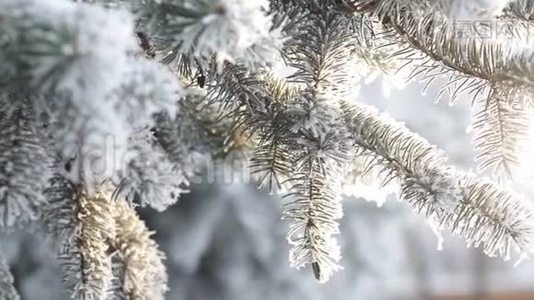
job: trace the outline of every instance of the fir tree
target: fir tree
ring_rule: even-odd
[[[247,164],[259,185],[286,197],[283,219],[289,222],[290,264],[297,268],[310,266],[319,282],[327,282],[340,266],[341,252],[336,238],[343,213],[341,200],[349,177],[367,177],[397,191],[397,195],[439,228],[464,237],[468,244],[479,247],[490,256],[525,257],[533,252],[534,210],[529,202],[509,188],[511,182],[524,174],[530,139],[534,77],[528,32],[534,26],[532,1],[388,0],[142,0],[132,1],[108,0],[87,1],[47,0],[1,0],[0,11],[0,231],[40,224],[56,246],[68,293],[76,299],[163,299],[167,288],[163,256],[134,209],[138,204],[162,211],[175,202],[193,180],[220,165],[224,171],[238,163]],[[424,80],[428,86],[441,76],[449,76],[439,95],[453,101],[461,94],[473,95],[474,145],[481,168],[477,175],[448,166],[445,154],[400,123],[356,100],[358,82],[373,71],[389,74],[398,69],[411,71],[405,80]],[[508,21],[507,42],[460,32],[461,21],[479,18]],[[7,267],[0,263],[0,297],[17,299]]]

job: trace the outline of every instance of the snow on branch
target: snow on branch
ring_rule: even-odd
[[[485,107],[492,107],[493,115],[498,114],[500,122],[492,122],[490,113],[476,114],[474,127],[475,147],[479,153],[480,169],[495,164],[495,157],[503,158],[499,165],[517,165],[513,168],[502,167],[494,168],[494,173],[501,178],[509,178],[521,174],[519,166],[510,153],[520,143],[528,144],[530,138],[522,128],[529,124],[514,121],[514,115],[499,109],[504,109],[503,105],[495,106],[494,95],[500,95],[501,103],[514,103],[517,111],[528,110],[533,101],[526,96],[518,102],[516,90],[524,89],[529,96],[534,86],[534,66],[531,58],[529,29],[521,26],[506,26],[498,27],[501,21],[494,16],[503,14],[503,8],[518,12],[517,4],[509,4],[505,2],[480,4],[479,11],[490,8],[494,4],[498,5],[497,14],[491,14],[494,18],[478,25],[485,26],[485,32],[492,36],[481,36],[475,27],[480,17],[472,16],[466,19],[461,17],[457,18],[446,13],[450,8],[470,6],[460,1],[442,3],[438,1],[426,1],[414,3],[407,1],[371,1],[368,8],[372,15],[378,17],[388,32],[385,35],[391,44],[400,43],[401,48],[392,55],[407,62],[405,66],[413,67],[410,77],[427,81],[427,87],[438,78],[449,74],[449,79],[437,95],[438,100],[445,92],[449,94],[452,102],[460,95],[465,93],[473,96],[473,102],[486,101]],[[499,143],[481,144],[477,137],[486,135],[489,125],[494,132],[507,131],[513,135],[513,139],[502,138]],[[496,37],[497,30],[507,38]],[[501,124],[508,124],[506,129]],[[515,143],[506,144],[511,141]]]
[[[111,247],[117,251],[118,259],[123,268],[122,289],[124,293],[130,299],[154,300],[163,299],[165,294],[168,290],[166,269],[163,263],[164,255],[158,248],[157,244],[151,239],[152,232],[147,229],[144,223],[139,217],[132,206],[124,201],[117,201],[112,204],[113,208],[113,214],[116,225],[116,237],[110,243]]]
[[[117,177],[118,186],[116,194],[125,197],[129,202],[138,204],[142,206],[150,206],[158,211],[162,211],[176,202],[180,195],[186,192],[188,184],[187,175],[182,172],[183,168],[179,168],[170,162],[164,151],[158,143],[152,131],[147,128],[142,128],[130,136],[128,143],[128,148],[132,156],[125,169]]]
[[[14,285],[14,279],[9,269],[9,267],[2,257],[0,255],[0,299],[13,300],[19,300],[20,297]]]
[[[491,18],[501,14],[506,7],[515,0],[488,0],[468,1],[468,2],[460,0],[430,0],[429,2],[434,8],[438,8],[449,17],[461,20],[474,19]]]
[[[287,238],[292,247],[290,254],[291,265],[300,268],[310,264],[317,279],[324,284],[339,269],[340,251],[335,235],[339,234],[339,225],[337,220],[342,217],[341,196],[341,187],[344,169],[351,152],[348,141],[348,134],[345,129],[341,117],[341,112],[335,99],[344,95],[350,82],[346,67],[350,51],[349,42],[348,19],[326,9],[329,4],[311,0],[303,8],[301,21],[294,29],[296,33],[286,44],[290,64],[296,71],[288,79],[302,88],[280,106],[278,122],[265,125],[270,126],[275,125],[276,139],[271,140],[277,148],[287,153],[295,163],[288,180],[290,184],[289,192],[286,196],[289,200],[285,206],[284,219],[289,220],[290,227]],[[266,155],[264,161],[275,159],[270,152],[258,152],[255,154]],[[284,166],[284,162],[279,160],[278,166]]]
[[[465,1],[354,0],[159,0],[137,1],[107,0],[92,1],[112,7],[125,4],[137,15],[136,27],[129,14],[91,4],[57,0],[0,0],[0,211],[0,229],[39,218],[58,245],[68,290],[74,298],[97,299],[128,297],[138,299],[162,299],[168,287],[163,257],[134,208],[137,204],[163,210],[176,201],[200,170],[214,167],[214,161],[223,157],[248,162],[250,148],[253,174],[272,191],[288,189],[283,219],[289,220],[290,265],[298,268],[310,265],[317,280],[325,283],[339,268],[338,221],[342,216],[341,198],[348,175],[358,178],[358,184],[370,174],[387,186],[398,185],[399,196],[442,228],[464,237],[469,245],[480,246],[490,255],[512,256],[513,251],[525,256],[533,252],[533,208],[524,199],[491,182],[448,167],[441,153],[408,129],[364,105],[343,101],[353,96],[361,76],[357,59],[384,71],[397,66],[397,58],[415,67],[411,77],[421,77],[429,83],[445,73],[452,79],[441,89],[454,99],[461,93],[472,93],[478,106],[474,126],[478,155],[482,167],[494,167],[506,174],[520,159],[523,143],[530,128],[534,77],[531,43],[520,43],[530,27],[532,8],[528,1],[478,1],[465,5]],[[516,27],[509,42],[459,35],[456,22],[465,17],[485,16],[518,20],[523,26]],[[103,175],[93,172],[93,165],[112,161],[125,158],[126,168]],[[108,135],[113,138],[114,153],[93,153]],[[273,64],[282,58],[292,74],[279,79]],[[173,70],[141,56],[135,36],[147,57],[160,59]],[[13,282],[0,265],[0,283]],[[101,183],[103,176],[114,182],[114,193]],[[60,157],[53,165],[50,156]],[[374,32],[378,26],[386,32]]]
[[[126,131],[124,124],[117,122],[111,106],[106,97],[121,81],[127,65],[128,52],[135,48],[135,40],[133,36],[133,21],[126,15],[109,11],[88,4],[54,0],[40,1],[31,0],[15,1],[8,0],[0,2],[0,58],[3,62],[0,66],[0,71],[3,75],[0,86],[8,92],[22,98],[28,97],[36,117],[45,116],[45,122],[55,144],[65,157],[75,156],[77,151],[85,153],[93,151],[104,143],[105,136],[112,136],[119,144]],[[87,169],[83,171],[89,176],[91,170]],[[113,30],[101,30],[108,27]]]
[[[423,213],[432,221],[436,222],[439,226],[464,237],[469,245],[481,246],[489,256],[499,255],[509,259],[513,251],[522,256],[530,254],[533,250],[534,226],[533,220],[534,212],[532,205],[520,196],[514,194],[485,179],[476,179],[473,175],[460,172],[445,165],[443,156],[425,140],[414,134],[401,125],[381,115],[375,111],[361,104],[345,103],[343,105],[348,126],[360,155],[372,157],[372,166],[379,169],[385,176],[385,181],[397,180],[400,185],[399,196],[410,203],[416,210]]]
[[[72,178],[92,186],[94,177],[113,176],[117,161],[126,155],[126,145],[133,128],[153,125],[152,114],[163,111],[175,115],[178,101],[184,96],[180,81],[165,67],[153,62],[131,56],[136,48],[133,21],[128,14],[101,8],[95,5],[56,0],[39,1],[26,0],[22,1],[5,1],[0,4],[0,57],[5,62],[0,65],[0,70],[4,75],[0,81],[0,87],[20,98],[29,95],[30,106],[40,118],[44,117],[48,132],[54,141],[55,145],[66,159],[76,156],[85,163]],[[102,150],[107,153],[95,153]]]
[[[297,70],[291,77],[290,80],[307,85],[308,88],[319,90],[323,92],[338,95],[343,92],[342,88],[350,84],[347,81],[350,77],[346,69],[349,59],[351,48],[350,39],[351,33],[348,29],[349,23],[347,19],[331,11],[325,10],[325,5],[319,4],[312,4],[316,1],[310,1],[308,11],[304,14],[302,22],[295,26],[295,33],[287,43],[290,61],[289,65]]]
[[[513,19],[523,20],[524,21],[531,24],[534,20],[534,3],[529,0],[515,0],[510,2],[509,6],[504,9],[504,15]]]
[[[135,299],[162,299],[167,289],[165,268],[162,262],[164,256],[150,238],[151,233],[147,229],[130,204],[121,199],[112,199],[111,186],[103,184],[94,196],[89,196],[82,185],[72,183],[60,174],[56,174],[51,182],[51,186],[46,193],[50,204],[41,217],[47,231],[59,247],[59,258],[63,273],[63,279],[72,297],[83,299],[105,299],[109,296],[126,295]]]
[[[267,0],[250,1],[242,0],[203,0],[195,1],[173,0],[157,1],[151,0],[144,6],[140,7],[139,14],[143,17],[147,34],[152,37],[156,48],[162,55],[164,61],[178,63],[185,56],[193,56],[203,67],[214,54],[220,63],[228,60],[234,62],[239,59],[249,62],[256,60],[262,61],[271,56],[265,53],[278,52],[279,43],[270,32],[273,26],[271,18],[267,13],[269,5]]]
[[[52,159],[48,152],[46,139],[39,135],[35,122],[35,118],[30,109],[27,101],[19,99],[6,95],[0,95],[0,229],[26,225],[31,221],[36,220],[41,210],[47,204],[43,193],[48,185],[48,180],[51,176]]]
[[[476,103],[477,107],[473,122],[475,157],[475,161],[480,161],[479,170],[491,169],[496,174],[503,176],[510,176],[521,172],[521,167],[528,163],[525,158],[528,156],[529,146],[530,132],[532,125],[532,118],[534,114],[531,108],[524,103],[530,101],[527,97],[533,97],[531,93],[520,88],[516,89],[507,89],[503,90],[497,86],[491,89],[490,94],[487,99],[481,99]],[[511,179],[507,177],[505,181]]]
[[[138,58],[134,59],[130,58],[128,61],[128,66],[119,84],[107,97],[106,102],[109,102],[117,115],[123,117],[123,122],[129,124],[134,124],[139,127],[148,126],[153,126],[153,115],[160,112],[166,112],[172,115],[177,114],[178,102],[185,96],[185,92],[180,82],[168,68],[153,61]]]
[[[74,195],[63,199],[59,199],[61,206],[55,205],[57,212],[49,211],[45,220],[48,224],[64,220],[66,216],[69,221],[70,236],[64,236],[65,240],[58,240],[59,248],[59,258],[65,284],[72,297],[83,299],[105,299],[105,296],[110,288],[113,277],[109,245],[108,241],[115,238],[115,224],[108,200],[101,195],[89,198],[84,191],[77,187]],[[49,228],[55,229],[53,224]],[[58,234],[52,230],[51,234]],[[68,185],[61,188],[68,188]]]
[[[340,258],[339,247],[334,236],[339,233],[337,220],[342,216],[340,180],[343,165],[347,158],[347,135],[340,134],[343,130],[342,122],[339,118],[340,112],[328,94],[317,91],[320,87],[310,84],[310,88],[299,91],[265,77],[243,72],[242,67],[228,64],[217,77],[225,79],[208,92],[211,100],[237,112],[238,121],[250,134],[256,146],[251,158],[253,171],[259,179],[261,185],[266,184],[271,191],[283,190],[282,186],[288,186],[287,201],[284,211],[284,218],[290,222],[290,229],[286,237],[293,247],[290,253],[291,265],[298,268],[311,264],[316,278],[321,282],[326,282],[336,270],[340,269],[338,262]],[[321,68],[320,62],[313,65]]]
[[[461,75],[492,82],[508,82],[512,84],[524,84],[528,86],[533,86],[532,73],[533,66],[530,57],[529,45],[525,41],[527,32],[522,32],[520,36],[511,40],[507,39],[485,38],[467,32],[463,35],[455,21],[448,18],[436,10],[417,8],[410,10],[411,6],[403,1],[377,1],[377,7],[373,12],[383,21],[385,26],[395,32],[404,42],[407,49],[412,48],[449,70]],[[399,51],[398,54],[410,60],[421,60],[420,56],[408,51]],[[471,84],[457,84],[458,88],[469,89],[476,87],[473,82],[467,82]],[[438,75],[440,69],[430,69],[431,65],[423,65]],[[465,25],[474,26],[470,23]]]
[[[7,0],[0,3],[0,60],[4,63],[0,64],[0,71],[3,75],[0,81],[0,86],[7,86],[8,88],[40,93],[66,94],[70,97],[82,100],[90,100],[99,99],[115,86],[126,64],[126,52],[135,49],[136,42],[133,35],[133,20],[127,15],[116,12],[111,13],[101,8],[87,4],[76,4],[68,1],[54,0],[37,1],[33,0]]]

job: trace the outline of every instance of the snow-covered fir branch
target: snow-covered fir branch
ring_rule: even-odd
[[[72,297],[77,299],[162,299],[167,289],[165,268],[162,262],[164,256],[158,249],[154,241],[149,238],[151,234],[146,228],[131,205],[122,199],[111,199],[112,194],[104,184],[94,197],[89,197],[81,185],[74,184],[57,173],[46,193],[49,198],[50,207],[46,208],[42,217],[46,230],[56,241],[59,252],[59,260],[64,273],[64,281]]]
[[[520,256],[529,254],[532,250],[534,227],[532,220],[534,208],[527,200],[483,178],[475,179],[473,175],[459,172],[444,164],[445,160],[442,154],[425,140],[410,132],[406,128],[379,114],[372,109],[361,104],[344,103],[344,109],[349,129],[353,136],[355,145],[361,154],[370,157],[368,168],[375,168],[384,174],[384,183],[394,180],[399,182],[399,196],[410,203],[416,210],[422,213],[445,229],[465,237],[469,245],[482,246],[488,255],[509,258],[512,251],[516,251]]]
[[[530,96],[533,84],[529,78],[532,74],[531,55],[529,50],[530,40],[529,29],[521,26],[512,26],[510,22],[502,25],[500,19],[494,18],[481,25],[484,29],[475,26],[483,21],[479,15],[464,16],[452,13],[460,19],[450,18],[447,12],[452,7],[461,7],[461,0],[444,3],[429,1],[424,1],[415,4],[409,1],[370,1],[367,8],[370,14],[381,20],[392,43],[403,45],[394,55],[409,62],[409,66],[413,68],[411,78],[422,78],[427,81],[427,87],[437,78],[446,75],[450,76],[449,82],[441,88],[438,98],[445,93],[449,93],[452,101],[464,92],[471,95],[475,101],[487,100],[486,107],[492,106],[493,95],[500,94],[507,102],[514,103],[512,110],[518,112],[531,109]],[[499,123],[514,125],[492,126],[493,130],[502,136],[511,135],[517,136],[513,140],[502,138],[493,142],[495,146],[483,147],[475,140],[475,148],[481,161],[480,166],[481,172],[488,168],[506,179],[519,173],[522,163],[512,159],[514,147],[521,147],[529,143],[530,137],[524,134],[524,130],[529,124],[513,120],[506,112],[501,111]],[[504,0],[491,15],[502,16],[505,7],[508,12],[513,11],[521,15],[521,3],[514,2],[508,6]],[[479,12],[492,8],[492,3],[483,1],[475,5],[481,5]],[[519,89],[527,92],[528,96],[520,95],[514,92]],[[482,136],[485,132],[476,132],[476,136]],[[485,112],[490,119],[491,112]],[[476,131],[481,126],[474,126]]]
[[[80,299],[105,299],[113,277],[108,240],[115,240],[114,221],[107,199],[99,195],[93,198],[88,196],[82,191],[77,191],[74,200],[74,206],[71,212],[75,219],[72,230],[74,234],[68,239],[60,243],[59,259],[64,275],[63,279],[73,298]],[[65,205],[69,205],[70,197],[64,200]],[[55,220],[46,220],[51,223]]]
[[[123,270],[123,276],[120,281],[122,282],[121,287],[127,299],[164,299],[165,292],[168,290],[167,283],[167,276],[164,263],[163,265],[164,254],[159,251],[157,245],[151,238],[152,233],[148,230],[131,205],[123,201],[114,203],[114,208],[113,213],[116,224],[116,238],[111,241],[111,247],[117,251],[117,258]]]
[[[32,112],[25,99],[17,99],[8,95],[0,95],[0,225],[0,229],[26,225],[31,221],[35,221],[46,204],[44,193],[47,186],[47,181],[51,176],[52,156],[48,153],[47,140],[39,134]]]
[[[20,300],[20,297],[15,288],[13,275],[11,273],[8,266],[0,255],[0,299]]]
[[[482,168],[493,167],[502,175],[512,173],[515,165],[522,166],[531,127],[534,80],[531,51],[522,40],[532,25],[531,1],[467,1],[313,0],[171,0],[129,1],[5,0],[0,2],[0,224],[0,231],[38,221],[58,249],[68,293],[76,299],[163,299],[168,287],[162,255],[136,211],[136,205],[149,206],[161,212],[177,201],[193,180],[220,163],[225,170],[236,162],[249,166],[260,187],[285,194],[284,219],[289,222],[290,264],[296,268],[310,266],[319,282],[325,282],[340,268],[341,253],[335,236],[340,233],[338,221],[343,215],[341,200],[349,176],[371,176],[386,186],[398,186],[398,196],[438,226],[466,238],[468,245],[481,246],[486,253],[507,258],[514,252],[524,255],[532,254],[533,220],[531,204],[505,187],[447,165],[443,155],[424,139],[371,108],[356,102],[360,80],[374,72],[388,73],[400,65],[413,70],[406,80],[417,78],[431,84],[442,75],[450,75],[450,81],[441,88],[453,101],[460,93],[471,93],[476,103],[474,116],[475,146]],[[480,16],[520,23],[510,34],[510,42],[458,35],[458,20]],[[0,264],[0,294],[11,293],[11,278]]]

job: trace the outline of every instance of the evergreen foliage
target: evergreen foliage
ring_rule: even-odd
[[[390,189],[438,227],[464,237],[468,245],[479,246],[490,256],[524,257],[534,252],[534,210],[527,200],[509,189],[509,181],[522,175],[531,135],[534,76],[528,31],[532,28],[533,2],[526,0],[507,1],[383,0],[163,0],[133,1],[105,0],[76,2],[64,0],[1,0],[0,9],[0,231],[40,223],[56,246],[68,292],[74,299],[163,299],[168,288],[163,256],[135,210],[135,206],[149,206],[161,212],[177,201],[195,179],[208,173],[226,172],[237,164],[247,165],[260,186],[285,196],[284,218],[289,224],[290,264],[297,268],[310,266],[319,282],[327,282],[340,266],[341,251],[335,236],[339,234],[338,220],[343,217],[342,198],[350,177],[356,184],[370,178]],[[442,76],[450,76],[437,98],[448,96],[453,102],[462,92],[473,96],[474,144],[481,167],[477,175],[450,167],[443,153],[405,126],[357,101],[358,81],[374,72],[388,73],[398,68],[411,71],[405,80],[423,80],[429,86]],[[508,41],[458,33],[458,21],[482,17],[514,23]],[[0,263],[0,296],[18,300],[7,267]],[[485,178],[487,167],[494,179]]]

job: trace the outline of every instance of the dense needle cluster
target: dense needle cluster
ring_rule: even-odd
[[[380,0],[157,0],[131,1],[109,0],[86,1],[50,0],[1,0],[0,9],[0,231],[40,223],[57,248],[67,290],[75,299],[163,299],[167,288],[163,256],[134,209],[137,204],[161,211],[172,205],[194,180],[245,165],[259,185],[285,197],[283,219],[289,223],[290,264],[297,268],[310,266],[319,282],[327,282],[340,266],[341,253],[336,238],[343,213],[341,200],[349,185],[357,189],[372,176],[374,182],[390,189],[438,227],[464,237],[469,245],[479,246],[489,255],[527,257],[534,249],[534,210],[528,202],[507,188],[508,180],[521,175],[530,135],[534,75],[527,34],[533,27],[534,4],[527,0],[506,1]],[[480,172],[491,167],[495,180],[457,170],[446,163],[445,155],[404,126],[357,100],[360,81],[376,72],[390,74],[400,68],[411,72],[406,80],[423,80],[428,86],[441,76],[451,77],[438,96],[455,99],[462,93],[472,94],[474,106],[473,128]],[[458,32],[458,21],[480,18],[509,21],[509,42]],[[0,297],[18,299],[7,266],[0,263]]]

